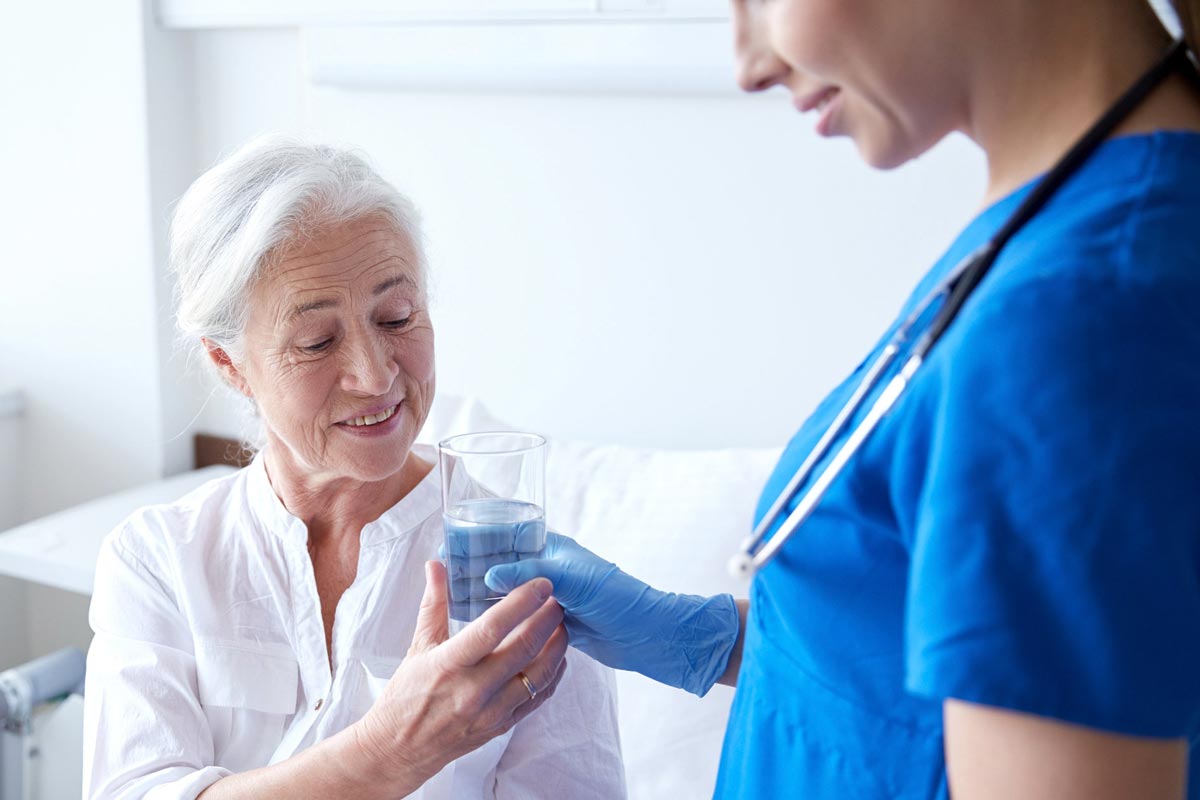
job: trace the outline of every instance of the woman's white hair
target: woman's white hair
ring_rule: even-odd
[[[201,337],[220,347],[235,361],[241,360],[249,291],[275,254],[326,227],[378,215],[393,224],[412,244],[422,285],[426,283],[426,262],[419,229],[419,217],[411,202],[378,174],[365,159],[351,150],[272,134],[251,141],[200,176],[177,203],[170,230],[170,266],[175,278],[177,324],[186,347],[199,348]]]

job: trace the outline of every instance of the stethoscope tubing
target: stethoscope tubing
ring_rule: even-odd
[[[874,430],[898,402],[918,370],[997,259],[1004,246],[1035,215],[1125,118],[1174,70],[1182,68],[1194,87],[1200,87],[1196,65],[1183,40],[1177,40],[1160,60],[1134,83],[1049,171],[995,235],[961,261],[938,286],[928,293],[897,329],[841,409],[753,531],[729,562],[729,571],[736,577],[749,578],[766,565],[811,515],[831,485]],[[945,301],[926,330],[915,343],[906,361],[814,480],[770,539],[764,538],[825,457],[903,349],[913,327],[931,305],[944,295]]]

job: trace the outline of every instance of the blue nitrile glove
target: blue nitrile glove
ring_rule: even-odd
[[[706,597],[661,592],[639,581],[565,536],[548,532],[543,557],[493,566],[484,575],[487,587],[507,592],[536,577],[547,577],[554,584],[554,595],[566,613],[566,623],[571,645],[610,667],[635,671],[660,682],[703,696],[724,672],[738,636],[740,617],[732,595]]]

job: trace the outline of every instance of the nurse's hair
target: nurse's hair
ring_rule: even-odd
[[[179,201],[170,226],[169,264],[175,280],[176,319],[183,347],[198,354],[202,337],[221,348],[235,361],[241,360],[250,291],[277,253],[328,226],[347,223],[371,216],[380,217],[410,242],[415,253],[421,286],[426,285],[426,262],[419,226],[419,216],[412,203],[376,172],[364,158],[351,150],[272,134],[251,141],[201,175]]]

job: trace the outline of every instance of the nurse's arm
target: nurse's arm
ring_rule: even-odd
[[[728,660],[726,670],[717,682],[727,686],[736,686],[742,658],[743,647],[746,623],[749,604],[749,600],[739,599],[734,601],[737,607],[739,618],[738,632],[736,642]]]
[[[1187,782],[1187,748],[1185,740],[1154,739],[1115,734],[1033,715],[950,699],[944,705],[945,750],[951,796],[959,800],[987,800],[1005,798],[1072,800],[1111,800],[1133,798],[1140,800],[1183,799]]]

